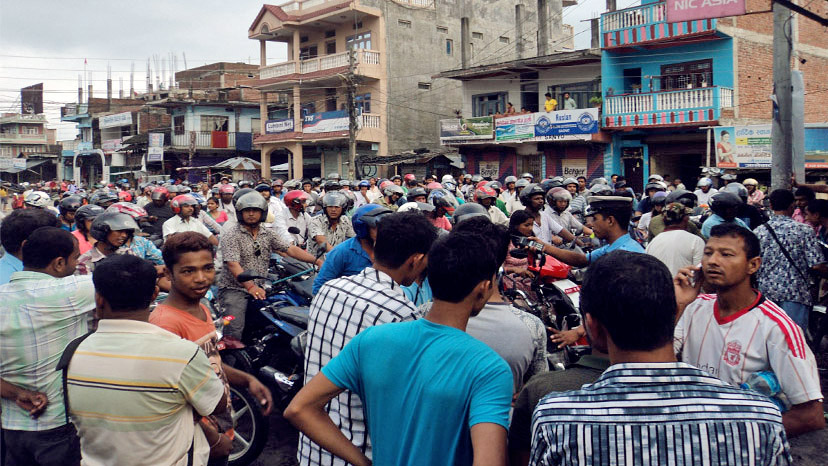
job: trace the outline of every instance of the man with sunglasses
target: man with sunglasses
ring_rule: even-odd
[[[266,295],[264,290],[253,280],[242,282],[237,281],[238,275],[245,271],[262,276],[267,276],[271,252],[281,252],[298,260],[322,266],[322,262],[300,248],[287,242],[273,230],[269,228],[261,228],[261,223],[265,220],[268,210],[268,203],[258,192],[254,191],[243,195],[234,202],[234,209],[238,222],[222,234],[220,242],[225,268],[218,278],[218,299],[225,312],[235,317],[224,329],[225,343],[232,343],[241,339],[244,327],[245,315],[249,295],[256,299],[264,299]]]

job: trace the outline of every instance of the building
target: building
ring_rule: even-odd
[[[57,160],[54,148],[55,140],[55,130],[46,128],[47,121],[44,114],[3,113],[0,117],[0,172],[4,173],[3,180],[17,180],[20,173],[35,167],[48,178],[54,177],[56,172],[53,161]]]
[[[600,18],[602,57],[603,126],[613,134],[606,153],[605,174],[622,173],[638,193],[651,172],[681,178],[689,188],[693,187],[703,167],[710,166],[738,172],[740,176],[769,180],[772,77],[772,57],[773,23],[770,0],[746,0],[748,15],[714,19],[667,23],[666,2],[643,0],[640,6],[604,13]],[[828,121],[828,106],[824,106],[823,77],[828,71],[828,30],[801,15],[794,15],[794,68],[803,72],[805,85],[805,124]],[[825,17],[827,6],[819,2],[810,5],[811,10]]]
[[[334,172],[348,173],[350,115],[347,90],[352,85],[356,130],[355,139],[357,159],[398,154],[408,150],[438,147],[438,120],[452,116],[463,107],[463,95],[459,81],[432,77],[440,71],[549,54],[571,42],[571,37],[561,37],[560,1],[548,0],[518,4],[510,0],[440,2],[429,0],[294,0],[280,6],[264,5],[249,28],[247,37],[260,42],[260,78],[255,87],[265,93],[286,93],[290,102],[290,110],[274,112],[262,102],[263,134],[253,141],[260,148],[263,166],[290,162],[291,177],[312,176]],[[287,61],[275,64],[266,61],[268,43],[282,43],[287,49]]]
[[[441,120],[440,144],[457,148],[463,157],[466,171],[502,180],[528,171],[539,179],[557,176],[585,176],[589,178],[603,176],[604,153],[608,135],[600,131],[598,110],[601,92],[601,51],[596,48],[554,54],[442,72],[439,77],[457,80],[462,83],[463,103],[461,117]],[[545,93],[550,93],[559,105],[555,111],[545,112]],[[506,114],[507,104],[514,106],[516,114]],[[571,100],[566,105],[565,93]]]

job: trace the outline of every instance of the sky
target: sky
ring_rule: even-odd
[[[184,69],[184,57],[189,68],[219,61],[259,63],[258,41],[247,39],[247,30],[263,4],[261,0],[21,0],[0,0],[0,112],[19,112],[19,89],[40,82],[44,83],[44,109],[51,128],[58,128],[58,140],[74,139],[76,132],[74,125],[59,122],[60,106],[77,101],[78,76],[84,74],[84,59],[92,81],[94,97],[106,97],[107,67],[111,68],[113,84],[113,97],[117,97],[120,86],[119,79],[123,78],[124,94],[128,95],[130,70],[134,63],[134,86],[139,93],[146,89],[146,71],[148,58],[155,70],[154,56],[161,60],[176,55],[179,71]],[[573,25],[575,36],[575,48],[588,48],[590,37],[588,19],[600,14],[605,9],[605,0],[580,0],[578,5],[563,9],[563,23]],[[268,44],[268,64],[277,63],[286,59],[285,47]],[[639,0],[620,0],[618,4],[619,9],[637,4]],[[272,4],[286,3],[284,0],[273,0]]]

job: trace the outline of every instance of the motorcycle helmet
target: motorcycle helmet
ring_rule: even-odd
[[[539,185],[533,183],[528,185],[520,191],[519,198],[520,202],[525,206],[529,206],[532,197],[539,194],[544,196],[545,192]]]
[[[528,180],[524,178],[520,178],[515,182],[515,186],[516,190],[518,193],[524,188],[530,184]]]
[[[666,191],[666,187],[663,182],[654,181],[650,181],[645,187],[645,193],[650,190],[654,189],[658,191]]]
[[[404,180],[406,183],[415,182],[416,182],[416,176],[413,174],[409,173],[409,174],[404,175]]]
[[[327,180],[326,180],[323,186],[323,190],[326,192],[330,192],[339,190],[341,189],[341,185],[339,181],[337,180],[329,179]]]
[[[53,204],[51,199],[48,194],[42,191],[33,191],[26,197],[24,203],[28,206],[32,208],[44,209],[48,207]]]
[[[435,182],[431,182],[426,185],[426,190],[430,192],[431,191],[437,189],[443,189],[442,185],[439,183]]]
[[[343,190],[339,191],[346,197],[346,204],[343,208],[344,211],[347,212],[351,210],[354,206],[356,202],[356,198],[355,194],[351,191],[347,190]]]
[[[710,206],[711,211],[723,218],[730,220],[735,214],[736,209],[743,203],[739,196],[733,193],[723,191],[712,196]]]
[[[534,176],[530,173],[527,172],[522,174],[521,173],[520,177],[526,179],[530,181],[530,183],[534,180]]]
[[[234,194],[235,190],[235,189],[232,185],[228,184],[224,184],[219,187],[219,194]]]
[[[484,217],[490,220],[490,217],[485,207],[477,203],[466,203],[456,208],[452,217],[452,221],[455,225],[465,220],[475,217]]]
[[[572,177],[567,177],[569,178],[564,179],[562,183],[563,186],[566,187],[569,185],[574,184],[577,188],[579,185],[578,180]]]
[[[609,185],[609,183],[606,178],[601,177],[593,179],[590,183],[590,188],[596,185]]]
[[[151,196],[151,200],[155,201],[156,200],[166,200],[169,193],[169,192],[166,188],[162,187],[157,187],[152,191]]]
[[[105,212],[103,208],[97,205],[91,204],[84,205],[77,209],[75,213],[75,223],[78,229],[85,233],[86,233],[85,222],[88,220],[94,220],[96,217]]]
[[[502,190],[502,186],[500,182],[496,181],[491,181],[486,184],[487,187],[489,187],[497,192],[495,193],[500,193]]]
[[[476,184],[482,181],[483,181],[483,177],[480,175],[472,175],[471,180],[473,184]]]
[[[659,191],[654,194],[651,200],[654,206],[655,205],[659,205],[663,206],[666,205],[667,193],[663,191]]]
[[[453,214],[458,205],[456,197],[444,189],[440,188],[441,189],[434,189],[429,193],[428,200],[435,208],[444,208],[449,214]]]
[[[202,194],[198,193],[190,193],[191,196],[197,201],[198,205],[202,207],[202,208],[206,207],[206,199]]]
[[[309,200],[309,196],[304,191],[298,190],[293,190],[286,194],[283,200],[286,206],[292,206],[302,211]]]
[[[745,186],[747,186],[751,185],[756,187],[757,185],[758,187],[758,181],[752,178],[746,178],[748,179],[743,180],[742,184]]]
[[[677,189],[667,194],[666,201],[667,205],[675,202],[679,202],[687,207],[694,208],[696,204],[697,200],[697,196],[692,192],[688,191],[684,189]]]
[[[711,179],[707,177],[702,177],[697,183],[697,187],[699,188],[712,185],[712,181]]]
[[[426,198],[427,194],[425,189],[420,187],[410,188],[406,196],[407,201],[414,202],[414,199],[421,196]]]
[[[589,196],[612,196],[614,193],[613,189],[609,185],[603,184],[596,184],[591,186],[589,190]]]
[[[133,218],[137,222],[140,218],[149,216],[146,210],[140,207],[135,204],[126,202],[117,202],[106,208],[105,212],[112,213],[121,213],[126,214]]]
[[[404,196],[404,191],[401,187],[396,185],[392,183],[392,184],[386,186],[382,191],[383,195],[389,198],[393,198],[393,195],[398,195],[398,198]]]
[[[367,180],[362,180],[358,183],[357,187],[360,189],[364,187],[370,189],[370,182]]]
[[[511,176],[507,176],[504,181],[504,184],[507,185],[510,183],[515,183],[517,182],[517,178],[515,176],[509,175]]]
[[[664,179],[661,175],[655,174],[653,174],[648,177],[648,183],[656,181],[658,182],[662,182],[665,180]]]
[[[741,202],[747,202],[748,194],[747,188],[741,183],[735,182],[731,182],[726,185],[720,192],[727,192],[735,194],[743,201]]]
[[[175,214],[179,214],[181,211],[181,207],[187,205],[195,207],[194,206],[198,205],[198,201],[192,196],[188,194],[183,194],[177,196],[173,198],[170,205],[172,210]]]
[[[325,194],[322,198],[322,205],[323,209],[329,207],[340,207],[344,209],[347,204],[348,200],[346,194],[339,192],[333,191]]]
[[[61,215],[71,212],[75,212],[81,207],[82,203],[82,199],[77,196],[70,195],[60,201],[59,206],[59,211]]]
[[[445,174],[441,179],[441,183],[451,182],[456,184],[456,182],[453,176],[449,174]]]
[[[572,197],[569,191],[562,187],[556,187],[549,190],[546,195],[546,200],[548,204],[553,205],[559,200],[564,200],[568,202],[572,200]]]
[[[485,199],[496,199],[497,195],[494,189],[484,186],[476,189],[474,193],[474,202],[479,203]]]
[[[266,184],[262,183],[263,184],[256,185],[253,189],[258,192],[267,191],[269,192],[271,189],[271,187]]]
[[[243,215],[243,211],[247,209],[258,209],[261,213],[259,223],[266,219],[268,212],[268,202],[261,194],[249,188],[245,193],[244,190],[239,190],[239,193],[243,193],[233,202],[235,209],[236,217],[239,224],[244,224]]]
[[[232,198],[232,202],[235,207],[235,205],[236,201],[246,194],[250,193],[252,192],[257,194],[261,197],[263,198],[260,194],[251,188],[242,188],[235,192]]]
[[[376,204],[367,204],[358,208],[351,219],[354,231],[357,238],[361,239],[368,238],[370,234],[369,228],[376,228],[379,221],[383,216],[394,213],[390,209]]]
[[[113,231],[118,231],[129,230],[133,234],[140,229],[132,217],[126,214],[118,212],[103,212],[94,219],[91,225],[89,234],[95,239],[99,241],[105,241],[109,233]]]
[[[453,180],[449,180],[441,183],[441,186],[445,189],[453,193],[456,189],[456,185],[454,181]]]
[[[341,178],[341,176],[337,173],[331,173],[327,176],[327,180],[339,181]]]

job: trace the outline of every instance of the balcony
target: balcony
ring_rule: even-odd
[[[326,73],[326,71],[343,69],[349,67],[349,51],[328,55],[303,60],[290,61],[262,67],[260,71],[260,80],[264,81],[274,79],[291,77],[299,79],[326,77],[336,75],[333,71]],[[355,57],[357,68],[356,73],[368,77],[376,77],[379,71],[380,59],[380,52],[372,50],[356,50]]]
[[[0,143],[32,144],[47,144],[47,138],[45,133],[39,134],[30,134],[11,132],[0,132]]]
[[[187,131],[182,134],[173,134],[171,138],[171,147],[181,149],[189,149],[192,143],[195,150],[204,149],[236,149],[236,132],[214,131]]]
[[[707,35],[713,36],[716,30],[717,19],[696,20],[673,23],[666,23],[666,2],[648,4],[608,13],[601,14],[601,46],[605,49],[622,48],[636,46],[645,46],[654,42]]]
[[[706,124],[718,120],[720,116],[721,108],[733,107],[733,89],[715,86],[680,90],[675,90],[607,96],[604,103],[603,122],[605,128],[620,127],[648,127],[694,125]]]
[[[84,104],[68,104],[61,108],[61,120],[66,121],[76,121],[82,118],[86,118],[88,115],[88,104],[82,103]]]
[[[41,114],[14,114],[12,115],[4,116],[0,117],[0,124],[19,123],[46,123],[46,119],[45,115]]]

